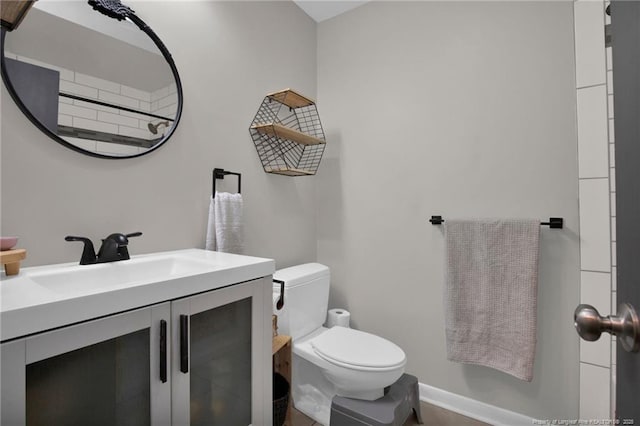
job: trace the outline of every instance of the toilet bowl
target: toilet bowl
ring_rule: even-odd
[[[317,263],[311,263],[276,271],[273,278],[285,282],[285,304],[281,310],[273,309],[278,318],[279,334],[291,335],[293,343],[292,393],[295,407],[321,424],[328,425],[332,397],[337,395],[366,400],[374,400],[384,396],[384,388],[395,382],[404,372],[406,357],[401,348],[388,340],[370,333],[338,326],[330,328],[323,327],[327,312],[330,276],[328,267]],[[280,286],[275,284],[273,292],[279,294]]]
[[[320,368],[324,377],[335,386],[336,394],[342,396],[366,400],[374,400],[383,396],[385,387],[393,383],[403,374],[406,361],[406,357],[404,353],[398,346],[387,340],[372,334],[348,328],[337,326],[330,329],[322,327],[311,336],[301,339],[299,343],[294,342],[294,353],[304,358]]]

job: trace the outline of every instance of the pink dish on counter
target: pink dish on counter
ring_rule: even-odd
[[[0,251],[4,251],[12,249],[17,244],[18,238],[19,237],[0,237]]]

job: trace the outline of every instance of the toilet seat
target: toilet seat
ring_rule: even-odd
[[[393,343],[381,337],[365,332],[339,326],[335,326],[322,333],[310,341],[312,347],[317,355],[329,362],[350,369],[365,371],[384,371],[397,369],[406,363],[406,357],[402,349]]]

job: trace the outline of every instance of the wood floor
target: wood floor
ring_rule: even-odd
[[[485,426],[487,424],[439,407],[421,401],[421,413],[425,425],[432,426]],[[321,426],[314,421],[297,410],[292,409],[292,426]],[[418,425],[414,415],[412,415],[407,421],[404,426],[409,426]]]

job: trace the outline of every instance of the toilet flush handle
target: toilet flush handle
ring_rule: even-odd
[[[276,308],[277,310],[281,310],[283,308],[284,304],[284,298],[285,282],[281,280],[273,279],[273,282],[280,284],[280,296],[276,304]]]

